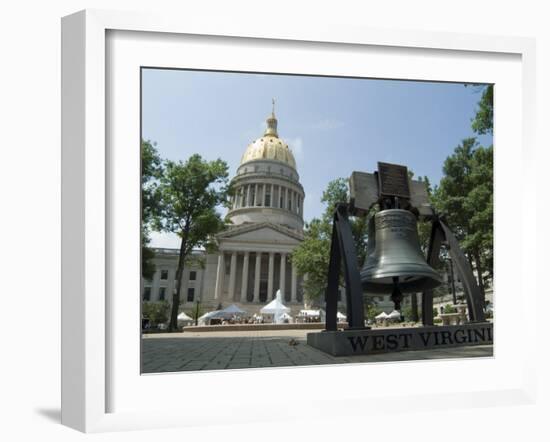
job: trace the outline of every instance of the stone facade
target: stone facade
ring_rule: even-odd
[[[278,289],[282,292],[284,302],[296,315],[303,306],[302,278],[288,259],[293,251],[303,239],[303,203],[306,195],[300,182],[295,159],[289,146],[278,137],[277,120],[273,112],[267,119],[267,128],[262,137],[252,142],[245,151],[231,184],[235,190],[227,216],[231,223],[227,229],[217,235],[218,253],[213,254],[197,251],[186,266],[180,296],[182,309],[187,310],[198,300],[205,310],[214,309],[221,303],[223,307],[233,303],[251,313],[257,313],[261,306],[273,299]],[[145,301],[158,301],[164,299],[171,303],[178,256],[178,250],[157,249],[154,261],[157,269],[152,281],[144,281],[142,294]]]

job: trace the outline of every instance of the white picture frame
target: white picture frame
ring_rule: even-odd
[[[108,55],[106,37],[108,32],[136,32],[170,36],[211,36],[262,41],[267,39],[275,45],[283,41],[285,46],[303,43],[336,45],[336,50],[352,47],[373,47],[382,52],[397,48],[405,52],[417,49],[426,50],[436,57],[451,53],[469,53],[482,60],[485,54],[499,54],[520,58],[521,79],[519,144],[516,153],[522,161],[521,174],[528,176],[534,163],[535,49],[534,40],[525,38],[383,30],[340,27],[296,27],[282,23],[272,28],[253,23],[229,23],[200,20],[181,22],[179,17],[92,10],[87,10],[63,18],[62,25],[62,387],[62,423],[83,432],[94,432],[131,429],[207,425],[213,420],[225,423],[223,414],[210,410],[206,415],[207,404],[198,404],[190,409],[157,406],[115,411],[109,406],[109,393],[115,388],[109,375],[113,358],[108,329],[112,314],[107,291],[109,284],[109,245],[113,231],[108,228],[111,206],[108,181],[110,171],[106,127],[109,78],[105,74]],[[489,406],[501,403],[522,404],[533,403],[535,395],[535,373],[536,324],[532,321],[522,325],[522,355],[527,358],[517,369],[511,383],[491,384],[488,388],[468,387],[468,379],[458,385],[454,393],[427,389],[423,396],[415,390],[390,389],[374,403],[362,400],[367,397],[362,389],[340,396],[324,394],[325,399],[315,395],[308,401],[312,409],[303,411],[302,416],[314,415],[324,417],[386,412],[414,404],[421,409],[466,408],[475,400],[479,404]],[[254,404],[235,404],[243,417],[238,422],[260,422],[269,413],[269,419],[294,419],[299,408],[280,408],[280,403],[260,414]],[[526,272],[526,257],[534,254],[534,231],[526,228],[527,218],[521,220],[521,244],[518,248],[522,261],[522,274]],[[536,282],[533,278],[522,278],[518,307],[524,310],[535,304]],[[531,217],[536,206],[536,191],[519,183],[516,191]],[[239,381],[259,382],[266,373],[261,370],[228,374]],[[202,373],[193,377],[195,383],[208,378],[215,383],[225,379],[222,374]],[[499,356],[498,338],[510,336],[509,328],[496,328],[496,360]],[[346,377],[357,380],[362,366],[345,367]],[[313,368],[331,377],[343,366]],[[496,259],[512,252],[495,247]],[[398,375],[401,363],[384,368]],[[472,370],[480,368],[467,361],[462,362]],[[169,374],[158,381],[170,385]],[[498,122],[498,91],[495,116]],[[499,133],[496,129],[495,143],[499,143]],[[501,167],[496,161],[496,176]],[[410,364],[407,369],[414,370],[416,365]],[[399,406],[393,401],[401,398]],[[500,307],[497,299],[496,315]]]

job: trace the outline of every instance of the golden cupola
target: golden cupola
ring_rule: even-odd
[[[278,136],[277,120],[273,109],[266,121],[267,126],[262,137],[249,144],[244,153],[235,175],[231,181],[233,192],[231,203],[227,216],[234,226],[253,223],[267,223],[279,225],[300,232],[303,228],[303,212],[305,193],[300,181],[294,156],[288,145]]]
[[[263,136],[250,143],[242,156],[240,164],[242,165],[249,162],[259,160],[270,160],[282,162],[296,170],[296,162],[294,156],[287,143],[279,138],[277,130],[277,120],[273,110],[271,114],[266,121],[267,127]]]

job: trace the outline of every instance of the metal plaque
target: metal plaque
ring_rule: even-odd
[[[362,216],[367,215],[369,210],[378,200],[380,196],[379,187],[379,181],[380,173],[377,174],[355,171],[351,175],[349,180],[350,192],[350,200],[353,214],[357,216]],[[409,180],[407,174],[407,188],[409,192],[408,198],[412,206],[417,208],[421,217],[429,217],[434,214],[430,204],[426,184],[425,182],[416,180]],[[400,195],[390,194],[394,197]],[[396,166],[402,167],[406,170],[405,166]]]
[[[430,204],[429,199],[426,182],[415,180],[410,180],[410,187],[411,191],[410,204],[418,210],[421,217],[429,217],[433,214],[433,210]]]
[[[407,167],[399,165],[387,163],[378,162],[378,169],[379,191],[381,196],[386,196],[406,198],[410,198],[409,180]]]
[[[350,200],[355,215],[366,215],[373,204],[376,203],[379,197],[377,180],[374,174],[362,172],[354,171],[351,176],[349,181],[350,187]]]

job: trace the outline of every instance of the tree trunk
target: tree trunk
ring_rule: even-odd
[[[480,289],[484,305],[485,305],[485,289],[483,279],[483,273],[481,265],[481,261],[480,257],[479,252],[474,253],[474,257],[476,268],[478,282]]]
[[[182,236],[182,241],[180,247],[177,270],[176,273],[176,287],[172,297],[172,306],[169,327],[170,332],[177,330],[177,317],[179,312],[180,298],[180,293],[182,278],[186,256],[187,238],[188,233],[190,229],[185,229]]]

